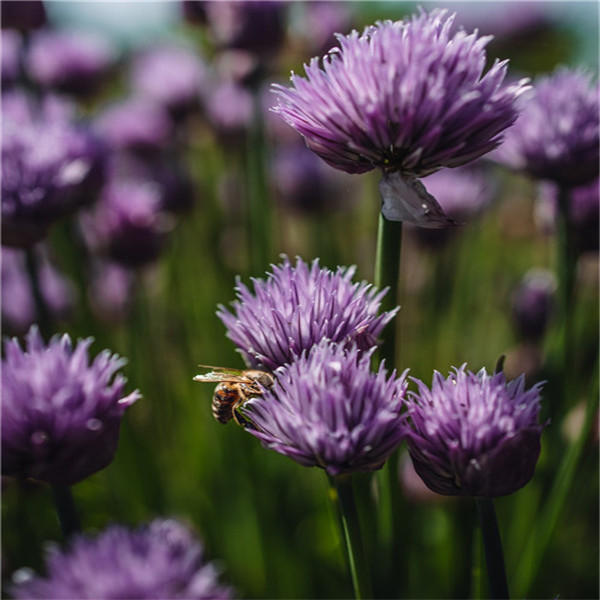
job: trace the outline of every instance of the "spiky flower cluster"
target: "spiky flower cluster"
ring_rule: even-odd
[[[549,180],[563,186],[571,187],[585,184],[599,175],[599,89],[597,83],[593,83],[590,75],[581,71],[559,68],[554,74],[539,80],[530,94],[524,95],[520,101],[521,113],[518,120],[508,133],[504,143],[497,153],[498,159],[515,169],[523,171],[534,177]]]
[[[88,355],[92,339],[80,340],[74,348],[68,335],[55,336],[46,347],[37,328],[33,325],[28,334],[24,351],[16,339],[6,341],[1,377],[2,385],[2,475],[28,477],[54,484],[72,485],[111,463],[117,446],[121,419],[126,409],[141,396],[136,390],[126,396],[124,391],[126,380],[121,374],[115,375],[126,361],[105,350],[91,362]]]
[[[388,378],[383,364],[375,374],[369,370],[372,351],[362,353],[355,346],[347,350],[341,345],[324,340],[290,364],[278,370],[274,387],[265,391],[263,396],[246,404],[243,410],[252,423],[247,430],[262,441],[263,445],[289,457],[304,466],[321,466],[331,475],[378,469],[402,441],[404,434],[404,421],[400,414],[406,387],[406,373],[397,379],[394,371]]]
[[[409,450],[416,470],[429,488],[438,493],[448,495],[494,497],[509,494],[521,488],[531,479],[540,451],[540,436],[544,426],[538,423],[541,382],[526,391],[524,375],[508,383],[501,372],[490,376],[484,368],[474,375],[463,365],[445,378],[435,371],[431,389],[417,379],[418,393],[408,392],[407,413],[410,422],[406,434]]]
[[[517,117],[515,100],[525,88],[523,81],[503,87],[507,61],[497,61],[484,73],[486,61],[485,47],[491,38],[454,30],[454,18],[441,9],[428,13],[422,11],[409,20],[380,22],[365,29],[361,35],[355,31],[346,36],[338,35],[340,47],[332,50],[321,60],[314,58],[305,67],[306,78],[292,74],[292,87],[273,86],[280,100],[274,109],[304,137],[308,146],[332,166],[350,173],[361,173],[379,167],[387,171],[398,171],[421,177],[432,173],[442,167],[453,167],[467,163],[495,148],[502,140],[501,134]]]
[[[64,552],[52,546],[47,557],[47,577],[35,577],[19,572],[18,583],[12,587],[13,597],[23,599],[118,599],[123,598],[172,599],[227,599],[232,597],[232,589],[219,584],[217,568],[205,559],[203,546],[195,539],[186,527],[174,520],[156,520],[147,525],[132,531],[120,526],[111,526],[94,539],[81,536],[74,539],[69,549]]]
[[[253,293],[241,281],[236,284],[237,301],[233,303],[233,313],[220,306],[217,313],[227,328],[227,335],[236,345],[249,366],[266,368],[271,370],[290,362],[324,338],[344,345],[355,344],[361,350],[368,350],[376,344],[378,337],[385,326],[396,315],[397,309],[378,314],[380,303],[387,290],[379,291],[366,283],[352,283],[355,267],[339,267],[336,272],[320,267],[317,258],[309,265],[298,258],[295,266],[285,257],[281,264],[272,266],[272,271],[266,280],[253,279]]]

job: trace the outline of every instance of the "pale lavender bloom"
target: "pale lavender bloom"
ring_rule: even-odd
[[[387,290],[379,291],[370,284],[351,282],[356,267],[338,267],[336,272],[320,267],[317,258],[309,265],[298,258],[294,267],[285,256],[281,264],[273,265],[267,279],[253,279],[253,292],[238,279],[236,290],[238,300],[232,303],[234,313],[230,312],[220,304],[217,314],[227,328],[227,335],[235,344],[249,366],[266,368],[271,370],[290,362],[324,338],[344,345],[355,343],[361,351],[367,350],[376,345],[378,337],[383,329],[394,317],[398,309],[378,314],[381,301]]]
[[[385,21],[366,28],[362,34],[355,31],[346,36],[337,36],[341,47],[320,59],[314,58],[305,66],[306,78],[292,74],[292,88],[274,86],[280,101],[274,110],[304,136],[308,146],[331,165],[350,173],[361,173],[379,167],[386,172],[397,171],[419,177],[430,174],[442,167],[453,167],[467,163],[495,148],[502,140],[501,133],[516,120],[515,98],[524,90],[522,83],[502,87],[506,71],[506,61],[497,61],[483,74],[486,60],[485,47],[491,38],[459,31],[451,35],[454,17],[447,17],[445,11],[434,10],[430,13],[421,12],[407,21]]]
[[[27,70],[31,78],[42,87],[49,87],[76,94],[85,94],[96,90],[116,58],[113,49],[107,40],[100,36],[91,32],[75,31],[41,31],[33,36],[28,51],[26,61]]]
[[[162,149],[168,142],[172,132],[172,122],[166,110],[158,104],[148,99],[132,97],[115,103],[106,108],[95,120],[94,127],[99,136],[103,138],[111,148],[119,150],[129,150],[145,154],[154,153]]]
[[[538,81],[532,91],[520,100],[521,113],[517,122],[508,132],[504,143],[495,154],[497,160],[537,178],[552,181],[561,186],[574,187],[585,184],[599,176],[599,85],[592,82],[590,75],[578,70],[559,68],[553,74]]]
[[[406,433],[409,451],[416,470],[430,490],[446,495],[493,497],[511,494],[525,485],[532,478],[540,450],[540,437],[544,426],[538,423],[541,382],[526,390],[524,375],[508,383],[503,373],[489,375],[484,368],[474,375],[464,365],[445,378],[438,372],[434,372],[431,390],[422,382],[417,379],[418,393],[409,392],[406,404],[409,423]]]
[[[96,190],[103,178],[104,148],[90,132],[74,123],[70,108],[62,102],[52,97],[48,97],[38,105],[22,92],[14,90],[2,95],[2,244],[16,246],[28,246],[42,238],[53,221],[76,210],[80,206],[94,199]]]
[[[268,55],[278,50],[284,40],[285,32],[285,15],[286,3],[278,1],[265,1],[251,0],[222,2],[218,1],[205,2],[205,10],[208,24],[217,45],[221,47],[243,49],[254,53]]]
[[[335,45],[335,34],[349,30],[352,19],[352,4],[347,2],[331,1],[310,1],[302,4],[303,14],[298,29],[300,35],[312,54],[323,54]]]
[[[111,525],[95,538],[80,535],[73,539],[67,551],[51,545],[46,558],[47,577],[34,576],[29,572],[18,571],[14,579],[20,581],[11,587],[14,598],[25,599],[78,600],[87,599],[205,599],[224,600],[233,597],[232,589],[218,582],[219,572],[214,564],[206,560],[203,546],[186,526],[172,519],[156,519],[150,523],[132,530],[118,525]]]
[[[364,353],[354,346],[347,348],[324,339],[293,362],[278,370],[273,388],[264,391],[263,395],[245,404],[241,411],[249,421],[247,431],[262,441],[264,446],[287,456],[305,466],[321,466],[331,475],[379,469],[404,438],[405,424],[401,413],[406,386],[406,373],[397,379],[395,371],[388,377],[383,363],[375,374],[369,370],[373,349]]]
[[[89,349],[92,339],[80,340],[74,348],[68,335],[55,336],[46,347],[37,329],[34,325],[27,335],[27,342],[24,351],[16,339],[5,341],[5,358],[2,362],[2,475],[36,479],[53,484],[72,485],[105,467],[111,462],[117,447],[121,419],[126,409],[140,397],[137,390],[126,396],[124,391],[126,380],[118,371],[124,364],[124,360],[106,350],[90,362]]]
[[[89,286],[88,294],[90,305],[96,316],[105,321],[116,322],[123,320],[127,316],[132,301],[135,279],[135,275],[133,271],[117,263],[99,260],[92,270],[92,280]]]
[[[1,33],[1,79],[4,90],[13,83],[18,77],[21,71],[21,52],[23,43],[21,35],[16,31],[3,29]]]
[[[87,244],[93,251],[106,254],[110,259],[131,267],[137,267],[152,261],[158,257],[165,241],[165,237],[171,226],[171,221],[165,213],[162,204],[162,190],[155,182],[134,178],[121,178],[117,177],[108,182],[103,189],[98,202],[92,210],[82,215],[80,220],[83,234]]]
[[[131,82],[134,92],[141,97],[147,98],[166,108],[174,115],[179,116],[198,105],[207,76],[205,65],[197,54],[191,50],[184,47],[174,46],[160,46],[148,50],[137,56],[133,64],[131,76]]]
[[[253,101],[252,94],[243,86],[232,81],[225,81],[213,87],[207,101],[206,110],[209,122],[221,136],[237,138],[245,132],[253,119]]]
[[[568,204],[568,213],[569,223],[574,232],[573,240],[574,246],[578,252],[597,251],[599,247],[600,192],[600,180],[596,179],[589,183],[569,190]],[[558,190],[557,186],[548,182],[542,182],[539,187],[539,193],[536,208],[536,218],[542,229],[553,233],[556,229],[556,223],[558,215]]]
[[[7,330],[14,333],[21,333],[27,330],[38,318],[31,282],[26,269],[25,253],[21,250],[6,247],[2,249],[1,272],[1,287],[2,323]],[[47,309],[54,319],[61,320],[67,317],[73,308],[74,300],[74,288],[72,282],[65,277],[50,260],[46,248],[37,246],[34,250],[38,266],[37,275],[41,293]]]
[[[423,179],[424,184],[429,192],[435,197],[446,214],[459,223],[467,222],[482,212],[492,202],[494,187],[483,169],[468,166],[454,169],[445,169]]]
[[[549,271],[541,269],[533,269],[527,272],[512,295],[511,304],[513,321],[519,334],[526,339],[539,340],[543,337],[554,308],[555,296],[557,284],[555,276]]]

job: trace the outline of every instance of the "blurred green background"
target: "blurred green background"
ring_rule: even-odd
[[[245,184],[234,207],[220,201],[219,186],[224,170],[236,169],[244,181],[244,147],[225,147],[198,117],[186,130],[185,161],[196,183],[197,203],[192,213],[180,219],[160,260],[136,274],[135,295],[129,317],[119,323],[100,322],[90,310],[84,261],[70,222],[62,222],[51,231],[50,243],[61,269],[77,284],[78,300],[73,317],[55,328],[77,337],[94,336],[94,353],[106,347],[128,358],[125,370],[131,388],[138,387],[144,396],[125,416],[117,457],[109,467],[73,488],[86,531],[98,531],[111,522],[137,524],[159,515],[177,516],[192,524],[241,598],[344,598],[352,593],[335,519],[327,495],[327,480],[322,470],[305,468],[263,447],[235,425],[222,426],[211,418],[212,386],[192,382],[199,363],[237,367],[243,366],[215,313],[218,304],[233,301],[235,276],[259,275],[249,262]],[[521,348],[511,320],[510,298],[521,277],[532,267],[555,268],[556,238],[540,232],[534,222],[535,183],[495,166],[499,188],[492,206],[437,250],[422,244],[412,230],[404,235],[399,304],[399,369],[410,368],[412,375],[429,382],[434,368],[446,373],[451,366],[468,362],[470,369],[492,368],[500,354],[507,353],[507,371],[514,376],[524,369]],[[540,350],[543,363],[527,384],[546,378],[543,417],[553,419],[542,437],[542,454],[533,480],[523,490],[496,502],[512,592],[525,597],[598,598],[598,428],[587,438],[549,544],[539,564],[528,563],[523,554],[534,525],[548,502],[559,466],[580,427],[582,406],[598,394],[598,259],[595,253],[580,257],[577,277],[576,348],[569,398],[561,399],[558,389],[560,326],[553,320]],[[399,473],[402,564],[388,564],[386,522],[365,510],[362,515],[371,546],[376,593],[381,597],[439,598],[477,596],[477,564],[481,564],[481,548],[474,530],[474,505],[468,501],[406,493]],[[270,261],[277,261],[280,252],[310,260],[319,256],[325,266],[357,264],[357,278],[372,281],[378,208],[377,175],[345,177],[334,209],[303,213],[281,203],[272,205]],[[559,63],[597,68],[597,3],[539,3],[549,14],[544,29],[515,40],[495,40],[488,54],[511,58],[514,72],[527,76],[550,71]],[[2,511],[3,580],[19,567],[41,568],[44,541],[61,539],[49,489],[42,485],[4,481]],[[56,24],[104,23],[96,14],[111,15],[121,28],[105,24],[117,43],[151,43],[165,36],[184,37],[211,55],[205,38],[197,29],[180,21],[177,3],[135,5],[51,2],[47,9]],[[415,5],[389,2],[350,3],[356,28],[380,18],[399,18],[411,12]],[[309,58],[298,45],[286,44],[268,78],[280,81]],[[377,492],[378,487],[365,475],[360,489]],[[123,82],[117,77],[105,95],[118,94]],[[464,3],[459,9],[467,15],[477,7]],[[290,6],[290,23],[303,6]],[[530,580],[530,585],[515,589],[514,583]],[[505,5],[500,6],[497,19],[503,19]]]

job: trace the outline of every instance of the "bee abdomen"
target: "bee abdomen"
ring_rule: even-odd
[[[232,384],[222,383],[216,386],[212,403],[212,413],[214,418],[219,422],[223,424],[227,423],[232,419],[234,407],[239,398],[239,392]]]

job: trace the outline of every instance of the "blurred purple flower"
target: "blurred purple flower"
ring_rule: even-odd
[[[46,24],[46,13],[44,3],[40,0],[2,0],[1,5],[1,14],[2,28],[25,30],[36,29]]]
[[[48,574],[45,578],[17,571],[19,582],[12,586],[11,591],[15,598],[76,600],[83,599],[212,599],[216,600],[232,598],[232,589],[219,583],[217,568],[205,558],[204,548],[187,527],[175,520],[157,519],[146,525],[133,530],[117,525],[110,526],[94,539],[81,535],[73,539],[68,550],[64,551],[55,546],[50,547],[46,560],[46,569]]]
[[[311,1],[303,4],[304,13],[300,23],[299,32],[308,48],[311,55],[326,53],[329,49],[335,45],[335,34],[350,30],[352,19],[352,4],[347,2],[331,1]]]
[[[74,348],[68,335],[55,336],[46,347],[35,325],[27,335],[26,349],[22,350],[17,339],[5,340],[5,358],[2,362],[2,475],[34,479],[53,484],[72,485],[105,467],[111,462],[117,446],[121,419],[126,408],[135,402],[140,396],[137,391],[124,396],[125,377],[115,374],[126,362],[105,350],[90,363],[88,352],[92,339],[80,340]]]
[[[172,123],[170,117],[163,107],[149,100],[140,98],[131,98],[114,103],[106,108],[95,120],[94,127],[97,132],[111,148],[119,150],[129,150],[143,154],[152,154],[160,150],[168,143],[172,130]]]
[[[23,43],[21,35],[16,31],[3,29],[1,33],[1,78],[2,86],[5,90],[19,77],[21,70],[21,52]]]
[[[92,270],[92,280],[89,286],[88,294],[91,307],[97,317],[104,321],[115,322],[122,321],[127,315],[131,304],[133,288],[135,281],[134,274],[131,270],[116,263],[99,260]]]
[[[131,76],[131,82],[134,92],[141,97],[147,98],[168,109],[174,117],[178,117],[197,107],[206,81],[206,67],[197,54],[191,50],[184,47],[172,46],[158,46],[144,52],[137,56],[133,64]]]
[[[266,56],[277,51],[283,42],[285,34],[285,21],[286,3],[279,1],[259,1],[251,0],[222,2],[217,0],[205,2],[205,8],[208,24],[217,45],[221,47],[241,49]]]
[[[554,307],[555,293],[557,285],[556,279],[550,271],[539,269],[533,269],[528,271],[513,293],[511,302],[513,321],[519,334],[524,338],[535,341],[541,339],[545,332]]]
[[[38,107],[22,92],[15,90],[2,95],[2,244],[14,246],[28,246],[42,238],[53,221],[76,210],[80,206],[94,199],[95,193],[103,178],[104,149],[101,143],[86,130],[73,122],[70,108],[56,98],[47,97]]]
[[[417,379],[418,393],[408,392],[409,399],[406,403],[409,422],[406,432],[409,451],[416,470],[428,487],[439,494],[467,496],[493,497],[511,494],[525,485],[532,478],[540,450],[540,437],[544,426],[538,423],[541,382],[526,391],[524,375],[507,383],[503,373],[489,375],[484,368],[476,374],[466,370],[464,365],[445,378],[438,371],[434,373],[431,390],[422,382]]]
[[[434,198],[430,196],[416,178],[428,175],[443,167],[454,167],[470,162],[500,145],[503,131],[517,118],[515,100],[524,89],[524,82],[502,87],[507,63],[497,61],[482,75],[486,60],[485,47],[491,38],[459,31],[451,35],[454,17],[447,17],[445,11],[435,10],[430,13],[422,12],[406,21],[385,21],[366,28],[362,34],[355,31],[346,36],[337,35],[340,47],[329,52],[322,60],[314,58],[305,66],[306,78],[292,74],[292,87],[272,86],[279,99],[275,110],[304,137],[309,148],[334,167],[350,173],[362,173],[378,167],[385,173],[379,188],[383,199],[382,213],[390,220],[401,220],[428,227],[445,227],[448,220]]]
[[[67,93],[80,94],[87,94],[96,90],[116,58],[113,49],[107,40],[92,32],[74,31],[41,31],[34,35],[28,50],[26,61],[27,70],[31,78],[42,87],[56,88]]]
[[[221,137],[237,140],[246,130],[253,118],[253,101],[252,94],[243,86],[231,81],[226,81],[214,86],[208,98],[206,109],[210,123]]]
[[[316,258],[310,266],[298,258],[294,267],[286,256],[280,265],[273,265],[267,279],[253,279],[254,294],[239,279],[236,286],[237,301],[232,303],[234,314],[220,304],[217,314],[227,328],[227,335],[235,344],[249,366],[266,368],[271,370],[290,362],[324,338],[343,345],[355,343],[360,350],[367,350],[374,346],[381,331],[394,317],[398,309],[378,314],[381,301],[387,290],[379,291],[368,283],[351,283],[356,267],[339,267],[335,273],[327,268],[321,268]]]
[[[303,212],[326,212],[351,205],[354,199],[351,190],[355,187],[353,182],[346,181],[350,176],[332,168],[321,160],[313,153],[307,152],[303,144],[293,143],[281,148],[274,154],[272,172],[272,178],[278,199],[282,204]]]
[[[550,180],[562,186],[576,187],[599,177],[599,89],[597,83],[592,83],[590,75],[581,71],[559,68],[553,74],[538,81],[531,93],[523,97],[520,104],[522,110],[519,119],[507,134],[504,143],[495,154],[496,159],[515,169],[523,171],[536,178]]]
[[[405,427],[401,413],[406,386],[406,373],[397,379],[394,371],[388,379],[383,363],[375,374],[369,370],[372,351],[364,353],[354,346],[348,349],[324,339],[295,361],[278,370],[274,387],[264,391],[263,395],[246,403],[241,410],[250,422],[247,431],[262,441],[264,446],[287,456],[305,466],[321,466],[332,476],[358,471],[372,471],[380,468],[403,439]]]
[[[568,209],[570,224],[574,231],[573,242],[577,252],[597,251],[599,246],[600,194],[600,180],[596,179],[590,183],[571,189],[569,195],[569,205]],[[536,219],[544,230],[555,232],[558,209],[558,189],[556,185],[544,181],[539,187],[539,194],[536,209]]]
[[[1,290],[2,322],[5,329],[13,333],[21,333],[27,330],[37,319],[35,302],[31,282],[26,269],[25,252],[19,249],[3,248],[1,266]],[[74,288],[72,283],[61,274],[50,260],[45,248],[37,246],[34,250],[38,264],[38,271],[37,275],[42,296],[48,310],[53,318],[59,320],[66,318],[73,308],[74,300]]]
[[[164,243],[165,237],[171,226],[171,221],[162,208],[162,191],[156,183],[142,179],[130,178],[114,178],[106,184],[102,191],[98,202],[94,208],[80,217],[82,231],[87,244],[93,251],[104,253],[113,260],[130,267],[136,267],[155,260],[159,255]]]

